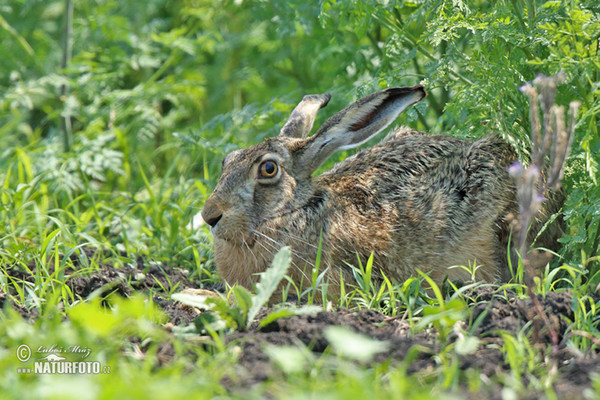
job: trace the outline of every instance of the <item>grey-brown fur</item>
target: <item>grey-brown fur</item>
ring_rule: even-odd
[[[346,282],[352,281],[351,269],[345,263],[356,264],[357,253],[363,262],[374,253],[374,276],[385,275],[392,280],[403,281],[420,269],[439,283],[447,276],[453,280],[468,280],[471,275],[462,268],[447,268],[451,266],[477,264],[476,279],[491,281],[507,277],[508,214],[518,214],[514,186],[506,170],[517,159],[513,149],[497,136],[491,135],[473,142],[446,136],[432,136],[408,130],[393,131],[379,144],[358,153],[317,177],[311,176],[317,167],[336,150],[353,147],[372,137],[391,123],[402,110],[426,96],[421,85],[410,88],[393,88],[367,96],[332,117],[313,135],[308,137],[316,112],[330,100],[328,96],[305,97],[278,137],[230,154],[225,159],[222,177],[202,210],[203,219],[211,225],[215,240],[215,259],[220,274],[230,284],[237,283],[249,287],[257,280],[256,274],[268,268],[275,253],[286,244],[293,249],[293,263],[290,274],[296,283],[308,285],[320,237],[322,233],[322,269],[326,269],[330,285],[337,285],[341,273]],[[279,168],[275,178],[263,178],[262,166],[272,173],[272,165],[264,162],[275,162]]]

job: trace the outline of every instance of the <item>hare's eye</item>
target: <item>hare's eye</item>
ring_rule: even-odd
[[[259,169],[259,174],[261,178],[271,178],[277,175],[278,169],[278,165],[273,161],[268,160],[270,161],[265,161],[260,164]]]

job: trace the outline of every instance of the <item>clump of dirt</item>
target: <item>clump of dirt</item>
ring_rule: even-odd
[[[181,289],[193,287],[201,283],[189,280],[187,271],[175,268],[152,265],[146,266],[141,258],[138,258],[135,266],[130,264],[118,269],[105,265],[99,270],[87,275],[81,275],[73,274],[66,281],[67,285],[72,289],[74,293],[82,298],[89,296],[92,292],[106,288],[106,290],[100,293],[103,297],[110,292],[115,292],[122,296],[130,295],[135,290],[148,291],[150,290],[164,292],[169,290],[178,284]]]
[[[10,304],[13,310],[14,310],[23,316],[30,318],[35,318],[39,315],[35,309],[28,310],[27,308],[20,304],[15,303],[11,300],[9,295],[0,288],[0,309],[4,309],[5,305]]]
[[[237,332],[228,336],[228,342],[238,342],[241,348],[241,353],[238,361],[240,368],[237,375],[237,385],[249,386],[267,379],[275,373],[275,367],[264,351],[265,345],[292,346],[302,343],[315,353],[323,353],[330,344],[324,336],[325,329],[330,326],[345,326],[357,333],[363,334],[375,339],[389,342],[389,349],[384,353],[377,354],[372,362],[383,362],[389,358],[399,360],[403,358],[412,347],[418,344],[425,344],[429,349],[433,347],[434,335],[426,330],[413,336],[409,335],[410,327],[407,322],[397,318],[390,318],[373,310],[364,310],[353,312],[343,309],[332,312],[323,311],[312,315],[299,315],[279,319],[261,328],[254,324],[248,332]],[[410,371],[431,367],[434,363],[429,354],[421,352],[417,358],[411,365]]]
[[[480,339],[476,351],[457,357],[461,370],[476,370],[483,379],[491,382],[475,396],[466,389],[459,396],[469,398],[501,398],[501,387],[491,377],[498,374],[511,374],[502,351],[503,337],[500,332],[513,336],[524,330],[542,362],[554,361],[560,371],[554,387],[558,397],[581,398],[586,388],[591,387],[590,374],[600,374],[600,358],[593,354],[581,355],[565,346],[570,334],[568,322],[573,320],[572,295],[566,292],[551,292],[537,298],[548,320],[543,322],[531,299],[520,299],[513,293],[498,293],[492,286],[483,286],[465,294],[472,310],[470,321],[464,321],[463,327],[471,329],[473,334]],[[431,374],[439,365],[438,355],[441,346],[440,339],[432,329],[412,333],[409,323],[401,318],[392,318],[371,310],[351,311],[340,309],[335,311],[293,316],[279,319],[261,328],[256,322],[246,331],[227,335],[226,342],[238,344],[240,351],[236,376],[222,382],[230,391],[242,391],[251,386],[282,374],[265,351],[266,346],[303,345],[318,355],[326,351],[329,344],[323,332],[330,326],[344,326],[357,333],[388,343],[388,349],[374,357],[373,363],[388,361],[392,364],[402,362],[410,352],[413,358],[406,371],[417,376]],[[151,292],[155,303],[171,318],[166,328],[176,325],[186,326],[194,322],[200,311],[170,300],[168,296],[170,290],[177,284],[177,292],[187,288],[201,288],[201,282],[189,278],[187,271],[162,265],[148,264],[140,257],[134,262],[120,269],[107,264],[94,271],[65,270],[67,284],[78,297],[85,298],[95,292],[103,296],[114,291],[126,297],[135,290]],[[158,356],[161,365],[171,363],[176,354],[171,343],[162,344]],[[15,281],[34,283],[35,279],[31,274],[15,269],[9,269],[9,273]],[[12,303],[12,307],[27,318],[37,318],[36,311]],[[0,308],[11,302],[11,293],[0,292]],[[147,350],[143,344],[131,341],[133,348],[142,354]],[[457,339],[457,335],[452,333],[446,339],[451,342]],[[538,398],[541,393],[531,393],[531,398]],[[271,310],[263,309],[261,315],[265,315]],[[94,253],[86,253],[90,258]]]
[[[200,313],[200,311],[192,307],[183,305],[169,300],[160,296],[154,296],[153,300],[155,304],[162,308],[164,312],[168,315],[170,320],[170,324],[175,325],[188,325],[193,323]]]
[[[486,302],[477,304],[473,310],[472,320],[477,324],[475,335],[497,337],[499,331],[515,334],[523,328],[527,322],[531,321],[535,325],[534,334],[544,336],[538,340],[547,343],[551,343],[550,330],[553,330],[558,336],[558,340],[562,339],[569,325],[568,320],[572,321],[574,316],[571,306],[573,297],[565,292],[548,292],[545,297],[538,295],[538,299],[548,319],[548,324],[542,322],[533,300],[512,298],[514,299],[507,301],[505,297],[496,296]]]
[[[130,263],[117,269],[110,262],[103,264],[98,269],[89,269],[82,265],[82,257],[91,258],[95,256],[95,249],[83,248],[80,255],[73,254],[69,257],[72,263],[63,271],[64,275],[63,280],[77,298],[85,299],[93,293],[101,298],[113,293],[126,297],[137,290],[166,295],[174,288],[178,291],[188,288],[196,288],[202,285],[198,280],[190,279],[188,270],[147,262],[143,257],[139,256],[135,259],[135,263]],[[7,272],[13,281],[5,286],[9,293],[5,293],[0,287],[0,308],[3,308],[5,304],[9,304],[25,318],[33,318],[37,317],[36,309],[28,309],[11,301],[9,295],[15,295],[12,283],[22,286],[36,284],[36,278],[33,274],[39,273],[43,276],[42,280],[47,280],[46,276],[52,275],[55,271],[53,259],[45,271],[38,272],[34,263],[28,264],[28,270],[24,270],[17,267],[8,267]],[[189,321],[190,317],[181,320]],[[172,311],[176,312],[173,304]]]
[[[549,293],[544,297],[537,297],[548,318],[549,326],[543,324],[530,299],[519,299],[516,295],[500,296],[489,293],[484,288],[483,293],[473,293],[471,297],[481,301],[473,307],[472,319],[476,324],[474,334],[480,338],[480,343],[476,351],[458,357],[460,368],[476,370],[484,380],[500,373],[510,374],[510,366],[501,350],[502,338],[499,331],[515,336],[521,329],[530,333],[532,344],[539,353],[539,361],[554,359],[559,370],[559,378],[555,385],[556,394],[577,398],[583,396],[583,390],[591,385],[590,373],[600,373],[600,359],[594,355],[589,358],[583,358],[566,347],[565,340],[568,336],[569,320],[573,320],[572,297],[567,293]],[[234,390],[264,381],[278,374],[277,367],[273,364],[264,350],[267,345],[296,345],[300,343],[316,353],[323,353],[329,344],[323,333],[328,326],[344,326],[355,332],[389,343],[386,351],[377,355],[372,362],[377,363],[389,360],[393,363],[403,361],[410,350],[418,346],[418,354],[406,369],[409,374],[429,373],[439,366],[437,358],[441,344],[435,332],[429,331],[411,333],[409,324],[402,319],[390,318],[371,310],[351,312],[347,310],[338,310],[333,312],[320,312],[313,315],[300,315],[278,320],[262,328],[254,324],[248,332],[238,332],[228,336],[228,340],[239,344],[241,351],[235,385],[228,379],[224,383]],[[470,395],[465,387],[464,395],[471,398],[501,398],[501,386],[492,383],[480,396]],[[554,343],[549,332],[551,328],[556,334],[561,343]],[[456,334],[448,337],[449,342],[456,340]],[[538,398],[539,393],[532,393],[530,398]]]

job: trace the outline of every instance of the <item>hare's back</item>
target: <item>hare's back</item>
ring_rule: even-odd
[[[511,146],[494,134],[475,141],[465,140],[443,135],[428,135],[420,132],[403,130],[398,132],[393,132],[378,145],[364,150],[339,163],[319,177],[321,182],[334,186],[337,180],[355,176],[359,180],[373,182],[370,186],[376,189],[375,184],[383,188],[395,189],[400,184],[425,181],[439,184],[435,187],[453,187],[463,185],[472,186],[484,178],[491,182],[508,178],[507,169],[517,158]]]
[[[510,146],[495,136],[489,136],[474,142],[446,136],[434,136],[407,131],[391,134],[380,144],[356,154],[320,176],[319,180],[344,203],[343,207],[359,208],[364,218],[381,221],[393,230],[406,233],[420,233],[424,240],[458,241],[468,231],[482,225],[490,225],[513,203],[514,191],[506,170],[516,157]],[[382,209],[387,214],[382,219]]]

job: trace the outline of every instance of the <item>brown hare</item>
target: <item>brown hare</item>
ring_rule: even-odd
[[[258,279],[257,273],[266,271],[279,248],[288,245],[292,250],[292,264],[288,272],[294,282],[309,284],[321,237],[322,249],[320,268],[325,271],[330,287],[339,283],[341,273],[345,282],[353,282],[350,264],[357,265],[357,253],[363,263],[373,253],[373,277],[385,274],[389,279],[402,282],[419,270],[429,274],[439,284],[445,277],[457,281],[471,280],[471,274],[463,268],[448,267],[476,265],[475,279],[491,281],[507,278],[507,251],[510,234],[506,215],[518,213],[514,185],[506,170],[517,159],[513,148],[494,134],[473,142],[446,136],[432,136],[406,129],[392,131],[383,141],[356,154],[316,177],[312,174],[334,152],[359,146],[390,125],[405,108],[423,99],[427,95],[422,86],[389,89],[366,96],[330,118],[313,135],[309,136],[317,111],[328,104],[330,94],[305,96],[295,109],[277,137],[267,139],[262,143],[228,154],[223,161],[222,175],[213,193],[207,200],[201,213],[214,236],[214,254],[219,273],[226,282],[251,287]]]

